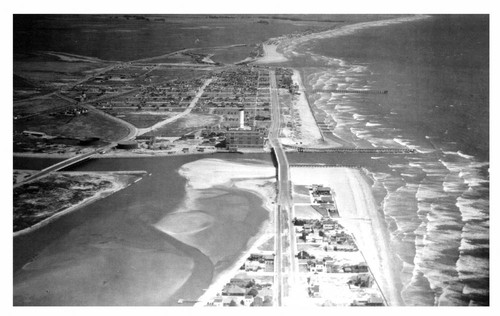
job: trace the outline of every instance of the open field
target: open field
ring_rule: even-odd
[[[25,101],[21,101],[14,103],[13,112],[14,110],[14,116],[22,116],[29,115],[37,113],[44,111],[48,111],[63,108],[71,105],[69,102],[60,98],[56,96],[45,96],[47,97],[42,97]]]
[[[294,213],[295,211],[294,217],[305,219],[321,219],[322,215],[309,205],[297,205],[295,206],[294,207]],[[309,201],[306,202],[310,202],[310,199]],[[295,201],[295,196],[294,199]]]
[[[90,111],[87,115],[69,116],[60,115],[56,116],[51,116],[47,114],[42,114],[32,118],[17,120],[14,125],[14,135],[19,134],[26,130],[41,132],[51,136],[56,136],[60,135],[66,137],[76,138],[99,137],[103,140],[109,141],[118,140],[124,137],[128,132],[127,128],[114,121],[103,117]],[[15,135],[13,140],[17,139]]]
[[[161,127],[154,131],[144,134],[147,136],[152,136],[169,137],[180,136],[197,131],[203,129],[207,126],[211,126],[219,124],[221,119],[219,116],[206,114],[189,113],[185,116],[171,123]]]
[[[113,113],[113,112],[109,113],[116,117],[121,119],[130,123],[138,128],[146,128],[177,114],[176,112],[167,112],[164,111],[160,112],[152,112],[148,113],[136,112],[117,112]]]

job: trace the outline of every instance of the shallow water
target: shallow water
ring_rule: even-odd
[[[224,196],[228,194],[233,198],[238,197],[238,205],[227,211],[233,211],[240,208],[247,212],[242,222],[225,221],[228,217],[218,213],[218,208],[207,207],[206,212],[211,212],[217,223],[216,228],[207,237],[213,252],[206,254],[156,229],[154,225],[167,214],[176,210],[184,198],[186,180],[176,172],[185,163],[207,157],[202,155],[137,159],[97,159],[78,165],[73,171],[147,170],[151,175],[123,190],[60,218],[29,234],[14,238],[14,305],[176,305],[178,299],[196,300],[210,284],[214,276],[229,266],[245,247],[248,240],[255,234],[261,223],[267,216],[267,212],[260,207],[261,199],[250,193],[233,190],[222,195],[215,205],[223,202]],[[255,158],[270,162],[270,155],[248,155],[244,158]],[[235,158],[235,155],[216,155],[217,158]],[[22,167],[25,160],[17,159],[16,166]]]

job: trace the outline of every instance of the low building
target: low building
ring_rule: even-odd
[[[23,135],[27,136],[42,137],[46,137],[48,136],[44,133],[35,131],[31,131],[25,130],[24,132],[23,130]]]
[[[262,148],[264,144],[264,133],[260,131],[250,130],[235,130],[226,132],[226,145],[227,149],[234,148],[234,147],[241,148]]]
[[[133,149],[137,149],[138,147],[138,143],[135,141],[123,141],[118,143],[117,146],[118,149],[124,149],[128,150]]]

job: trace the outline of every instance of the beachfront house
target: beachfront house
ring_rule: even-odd
[[[251,295],[246,295],[244,299],[243,300],[245,306],[249,306],[253,303],[254,299],[255,298]]]

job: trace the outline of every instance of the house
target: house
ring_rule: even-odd
[[[313,230],[313,225],[311,224],[304,224],[303,227],[303,232],[307,234],[307,233],[311,233]]]
[[[309,288],[309,295],[313,297],[320,297],[319,289],[319,285],[314,285]]]
[[[258,296],[263,297],[265,299],[267,297],[271,297],[272,299],[273,294],[273,290],[269,287],[265,287],[258,291]]]
[[[316,237],[314,235],[310,234],[306,236],[306,242],[310,242],[314,243],[316,241]]]
[[[321,261],[316,261],[315,270],[315,272],[325,272],[325,266],[323,262]]]
[[[247,261],[245,264],[245,270],[248,271],[258,271],[259,267],[260,269],[260,265],[259,261],[253,260],[255,261]]]
[[[251,306],[263,306],[263,301],[265,300],[261,297],[259,296],[255,296],[257,297],[253,298],[253,302],[252,302]]]
[[[233,284],[228,284],[223,288],[222,293],[222,295],[227,296],[244,296],[246,293],[246,289],[240,287],[240,286]]]
[[[381,297],[372,294],[368,300],[367,299],[366,306],[383,306],[385,305],[383,300]]]
[[[326,262],[325,264],[326,268],[326,272],[329,273],[336,273],[340,272],[340,268],[338,264],[337,266],[333,261],[331,262]]]
[[[313,192],[314,193],[321,196],[322,195],[330,195],[331,197],[331,188],[329,187],[317,186]]]
[[[355,266],[356,272],[360,272],[361,273],[365,272],[369,272],[369,268],[367,264],[363,262]]]
[[[307,267],[308,271],[312,272],[316,272],[315,266],[316,268],[316,262],[312,260],[308,260],[307,263]]]
[[[337,222],[330,219],[323,222],[323,229],[326,230],[330,230],[337,229],[338,225]]]
[[[297,258],[302,259],[309,259],[314,258],[314,257],[310,255],[305,251],[301,251],[297,254]]]
[[[324,196],[319,196],[319,197],[314,199],[314,202],[317,203],[323,204],[332,203],[333,201],[331,195],[322,195]]]
[[[243,299],[244,303],[245,306],[249,306],[253,303],[254,299],[255,298],[251,295],[245,295],[245,298]]]
[[[249,287],[249,285],[255,284],[255,282],[253,279],[247,278],[234,278],[230,279],[230,284],[239,286],[240,287],[244,288]]]
[[[221,297],[216,297],[213,301],[212,305],[215,306],[219,307],[223,306],[223,298]]]

